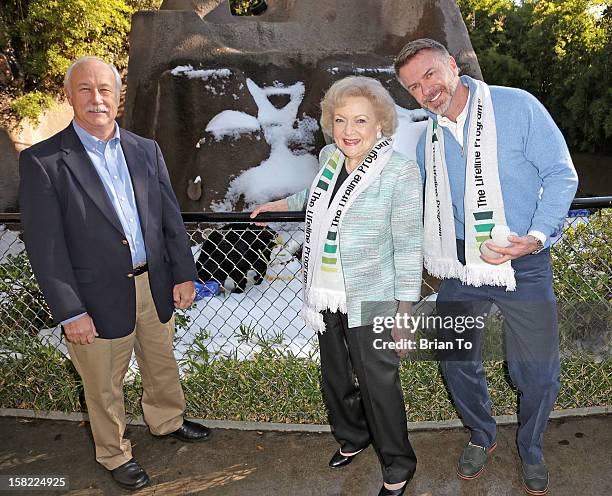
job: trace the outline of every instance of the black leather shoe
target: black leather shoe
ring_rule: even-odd
[[[549,483],[549,472],[547,467],[543,461],[538,464],[531,465],[524,463],[522,465],[522,479],[524,487],[527,493],[531,495],[540,496],[547,494]]]
[[[119,486],[125,489],[132,490],[136,490],[146,485],[149,481],[149,477],[141,466],[132,458],[131,460],[110,471],[113,478]]]
[[[408,484],[408,482],[406,482],[401,488],[393,490],[388,489],[383,485],[379,493],[378,492],[378,496],[401,496],[403,495]]]
[[[202,425],[185,419],[181,427],[168,435],[185,442],[195,442],[204,441],[210,438],[211,434],[211,430],[208,428]]]
[[[341,450],[337,450],[329,461],[329,466],[332,468],[338,468],[349,464],[357,454],[363,450],[360,450],[353,454],[349,456],[342,454]]]
[[[457,475],[464,480],[472,480],[478,478],[483,472],[488,457],[495,449],[497,444],[495,442],[487,448],[469,442],[463,451],[458,462],[457,469]]]

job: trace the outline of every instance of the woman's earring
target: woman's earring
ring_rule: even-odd
[[[382,133],[379,129],[376,136],[379,141],[382,137]]]

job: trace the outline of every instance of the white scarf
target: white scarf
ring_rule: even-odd
[[[311,185],[309,198],[306,206],[305,227],[305,239],[302,256],[304,298],[301,315],[307,325],[319,332],[325,331],[325,325],[320,312],[324,310],[347,312],[345,285],[340,257],[339,230],[345,213],[356,198],[377,179],[392,153],[392,139],[384,137],[375,144],[361,164],[350,173],[330,203],[330,197],[333,191],[345,158],[340,150],[336,149],[327,160]]]
[[[464,200],[465,252],[466,265],[462,265],[457,258],[455,227],[451,194],[444,150],[444,132],[431,117],[427,127],[425,160],[426,170],[424,238],[424,264],[429,273],[438,278],[458,278],[465,284],[478,287],[483,285],[504,286],[508,292],[516,289],[514,271],[509,261],[499,265],[489,264],[480,258],[480,244],[491,238],[491,229],[495,226],[507,225],[499,177],[497,157],[497,138],[494,112],[489,87],[481,81],[475,81],[476,89],[471,100],[470,118],[467,142],[467,158]]]

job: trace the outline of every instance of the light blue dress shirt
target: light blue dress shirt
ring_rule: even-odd
[[[115,123],[115,134],[109,141],[105,142],[90,134],[73,120],[72,124],[92,163],[102,182],[106,192],[112,204],[119,219],[130,248],[133,267],[145,264],[147,260],[144,240],[131,179],[120,141],[120,127]],[[79,318],[83,314],[64,320],[63,325]]]

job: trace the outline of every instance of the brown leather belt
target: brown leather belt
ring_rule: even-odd
[[[146,264],[138,266],[133,269],[133,275],[136,276],[140,275],[148,271],[148,264],[144,263]]]

